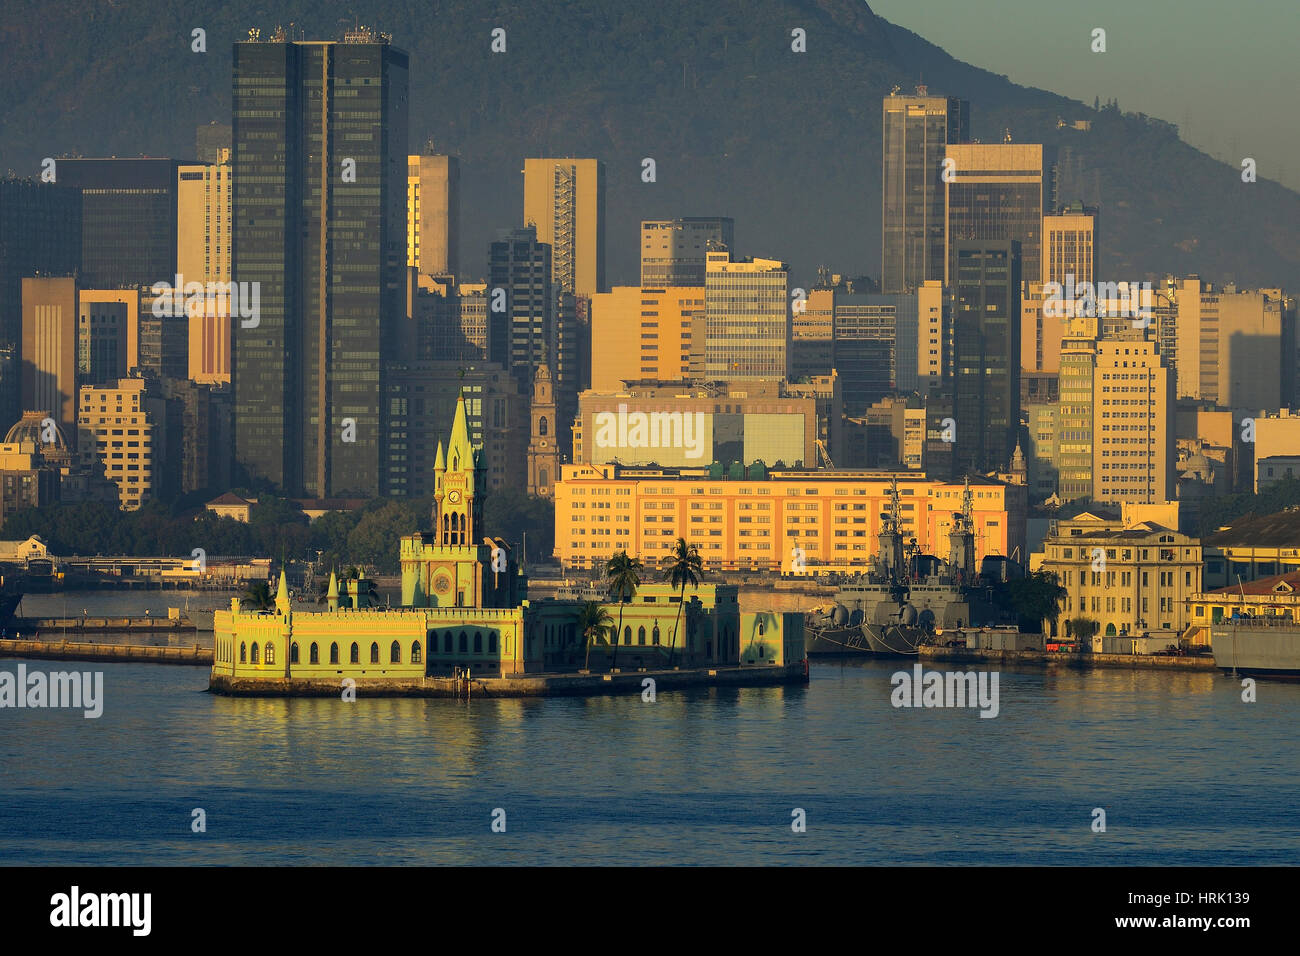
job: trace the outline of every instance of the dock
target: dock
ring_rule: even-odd
[[[167,617],[84,617],[14,618],[9,627],[20,633],[25,631],[55,633],[122,633],[141,632],[156,633],[191,632],[196,630],[195,624],[186,617],[171,618]]]
[[[1218,670],[1213,656],[1186,656],[1139,654],[1114,654],[1027,650],[978,649],[932,645],[921,645],[918,649],[920,660],[964,663],[1042,666],[1087,669],[1096,667],[1110,668],[1149,669],[1172,671],[1212,672]]]
[[[182,647],[51,641],[0,639],[0,659],[9,658],[41,659],[96,662],[151,663],[196,666],[212,666],[214,650],[196,645]]]
[[[447,676],[431,676],[415,679],[360,679],[355,682],[356,697],[495,698],[527,698],[619,695],[641,695],[646,688],[642,681],[652,678],[656,695],[663,691],[716,687],[754,687],[807,684],[809,678],[803,662],[787,665],[745,665],[585,674],[524,674],[515,676],[460,679]],[[279,697],[341,697],[343,679],[326,681],[300,678],[272,679],[233,679],[223,675],[212,676],[209,691],[228,696]]]

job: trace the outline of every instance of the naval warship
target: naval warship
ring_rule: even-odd
[[[805,614],[807,653],[811,656],[915,656],[918,645],[944,633],[965,628],[1006,623],[1005,614],[993,604],[991,584],[980,576],[976,561],[972,498],[968,481],[960,513],[954,513],[948,561],[919,552],[914,540],[906,551],[899,521],[900,505],[896,478],[891,486],[891,508],[882,518],[877,551],[869,570],[842,583],[831,604]]]

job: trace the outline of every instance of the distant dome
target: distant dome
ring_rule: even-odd
[[[63,434],[58,424],[48,413],[39,411],[33,412],[24,412],[22,418],[10,428],[5,438],[5,443],[16,443],[28,441],[45,450],[54,450],[67,451],[67,445]],[[52,449],[46,448],[47,443],[43,442],[44,423],[48,419],[52,422],[54,438]]]

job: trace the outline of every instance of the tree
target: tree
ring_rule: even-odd
[[[585,648],[584,670],[589,670],[589,660],[591,641],[606,637],[613,625],[613,620],[603,605],[596,601],[585,601],[579,613],[579,627],[583,636]]]
[[[607,563],[605,573],[611,596],[617,600],[620,606],[618,625],[614,638],[611,670],[616,666],[618,645],[622,631],[623,611],[625,603],[633,599],[641,583],[640,574],[644,567],[639,560],[631,558],[624,549],[614,554]]]
[[[249,584],[243,596],[243,601],[257,610],[264,610],[273,606],[274,600],[268,581],[258,581]]]
[[[664,578],[680,589],[679,605],[674,625],[672,643],[670,647],[669,666],[673,666],[678,630],[684,604],[684,593],[688,583],[693,589],[697,587],[703,573],[702,562],[697,546],[687,544],[684,538],[678,538],[672,553],[666,560],[667,566],[664,572]]]
[[[1066,635],[1081,641],[1088,640],[1100,630],[1100,623],[1087,617],[1079,616],[1066,621]]]
[[[1019,579],[1015,579],[996,585],[995,598],[999,606],[1016,615],[1019,628],[1023,631],[1037,632],[1045,619],[1054,625],[1059,618],[1061,603],[1069,592],[1060,585],[1056,572],[1038,571]]]

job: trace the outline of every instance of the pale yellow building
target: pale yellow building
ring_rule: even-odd
[[[77,415],[77,365],[79,302],[76,278],[39,278],[25,277],[21,279],[22,340],[21,401],[24,409],[49,409],[54,411],[56,422],[65,435],[75,434]]]
[[[883,515],[890,507],[890,481],[897,477],[900,496],[900,516],[905,541],[914,538],[923,553],[945,554],[954,514],[961,512],[964,486],[911,472],[893,474],[863,471],[774,471],[766,474],[749,468],[735,478],[711,477],[708,469],[625,468],[609,465],[564,465],[555,496],[555,553],[565,567],[586,569],[601,566],[613,552],[624,550],[657,569],[680,537],[697,546],[706,568],[726,570],[792,570],[802,564],[808,573],[863,569],[876,551]],[[1026,488],[983,479],[971,481],[977,555],[1024,556]]]
[[[605,291],[605,171],[603,162],[595,159],[524,159],[524,224],[536,226],[538,241],[552,246],[552,276],[557,289],[588,297]]]
[[[1194,275],[1172,281],[1171,295],[1177,306],[1176,332],[1177,397],[1210,401],[1232,409],[1275,409],[1290,403],[1282,390],[1289,373],[1284,363],[1294,359],[1284,355],[1284,304],[1281,289],[1239,290],[1230,283],[1220,289]]]
[[[1095,265],[1097,260],[1096,243],[1096,215],[1076,204],[1055,215],[1043,216],[1043,247],[1041,284],[1052,282],[1064,284],[1070,274],[1076,284],[1083,282],[1096,283]],[[1025,277],[1032,281],[1038,277]]]
[[[1172,373],[1163,363],[1155,342],[1136,331],[1097,340],[1093,376],[1093,499],[1100,501],[1158,502],[1173,499],[1176,482],[1176,447]]]
[[[451,155],[408,155],[408,266],[425,275],[458,275],[458,258],[460,199],[460,174],[458,158]]]
[[[943,282],[931,280],[920,284],[917,289],[918,338],[917,359],[917,371],[920,391],[924,394],[930,390],[940,387],[948,358],[945,352],[946,330],[950,321],[949,300],[944,294]]]
[[[1100,650],[1100,637],[1122,635],[1137,636],[1156,630],[1182,632],[1188,625],[1188,600],[1202,590],[1202,549],[1199,541],[1148,520],[1126,526],[1124,521],[1109,519],[1085,512],[1071,519],[1054,522],[1040,553],[1033,554],[1030,568],[1054,572],[1067,593],[1054,633],[1063,633],[1065,621],[1082,617],[1099,623],[1093,650]]]
[[[111,387],[86,386],[81,389],[78,428],[78,450],[84,465],[93,470],[102,466],[104,476],[118,487],[120,506],[123,510],[134,510],[151,497],[154,489],[155,449],[160,447],[164,419],[162,401],[148,396],[144,379],[126,378]]]
[[[232,204],[232,168],[229,148],[220,148],[218,164],[179,165],[177,191],[177,270],[185,282],[229,282],[231,273]],[[173,282],[173,278],[161,276],[157,280]]]
[[[702,378],[705,311],[705,290],[700,287],[679,286],[659,289],[615,286],[610,292],[593,295],[591,307],[591,388],[597,392],[619,391],[625,381],[687,381]]]
[[[140,337],[140,307],[151,308],[152,296],[143,296],[138,289],[81,289],[78,294],[80,309],[83,313],[95,311],[98,307],[111,307],[125,315],[125,372],[139,365]]]

